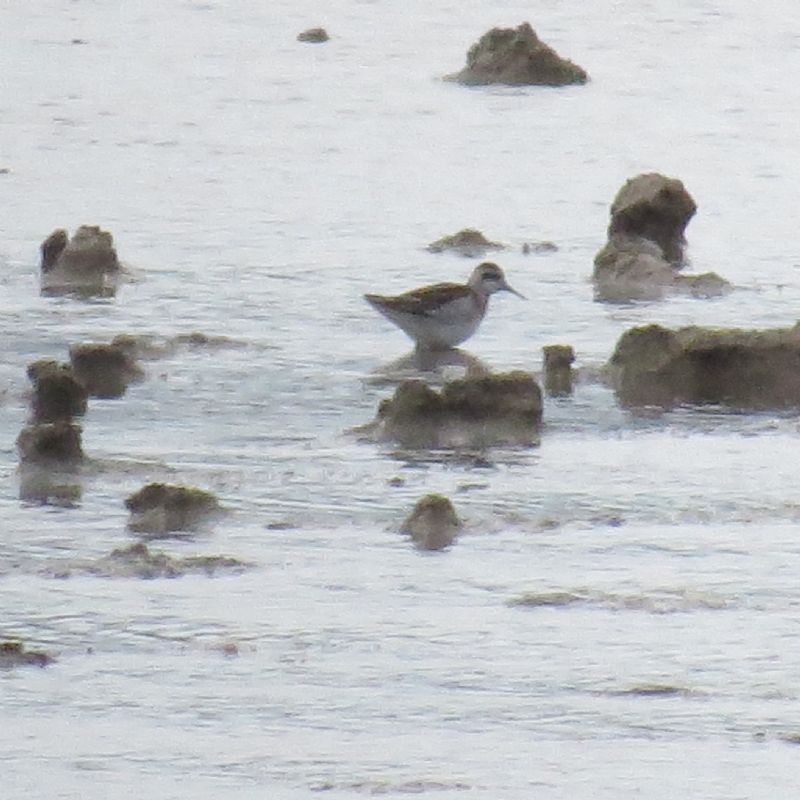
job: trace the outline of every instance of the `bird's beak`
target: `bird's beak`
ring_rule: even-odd
[[[509,292],[521,298],[521,299],[528,300],[525,296],[512,288],[509,284],[505,283],[504,285],[504,289]]]

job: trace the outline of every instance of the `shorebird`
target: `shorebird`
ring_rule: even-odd
[[[474,269],[466,284],[442,283],[420,288],[395,296],[386,296],[371,294],[364,295],[365,299],[378,311],[396,325],[415,341],[418,348],[429,349],[451,348],[463,342],[475,333],[485,315],[490,295],[498,291],[508,291],[520,297],[525,298],[508,284],[500,267],[493,262],[483,262]]]

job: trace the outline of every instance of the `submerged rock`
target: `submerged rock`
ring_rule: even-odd
[[[700,297],[718,296],[730,289],[730,284],[715,273],[682,276],[677,273],[685,264],[685,228],[698,208],[681,181],[655,173],[647,173],[628,180],[618,193],[612,204],[607,244],[595,256],[593,277],[596,299],[608,302],[628,302],[636,300],[659,300],[671,292],[681,292]]]
[[[620,403],[625,406],[653,405],[668,408],[681,404],[717,404],[746,409],[800,407],[800,323],[791,328],[759,330],[705,328],[693,326],[674,330],[655,325],[632,328],[623,334],[609,363],[609,374]]]
[[[71,240],[65,229],[56,229],[41,245],[41,280],[42,292],[48,294],[76,293],[91,296],[114,296],[121,267],[113,242],[112,235],[96,226],[79,226]]]
[[[190,531],[195,529],[203,522],[220,513],[221,507],[216,497],[209,492],[197,488],[157,483],[150,483],[126,499],[125,506],[132,513],[128,525],[131,531],[153,535],[161,535],[175,531]]]
[[[86,413],[88,393],[85,387],[77,378],[71,366],[47,359],[40,359],[28,365],[27,374],[33,385],[32,408],[32,417],[34,422],[53,422],[61,420],[67,421]]]
[[[44,667],[54,662],[54,657],[43,651],[32,651],[26,650],[22,642],[14,640],[0,641],[0,669],[8,669],[21,666],[33,666]]]
[[[22,465],[35,464],[47,467],[61,467],[78,465],[83,459],[84,455],[82,450],[80,425],[66,421],[59,421],[52,423],[39,423],[25,427],[20,433],[16,442]]]
[[[142,370],[135,362],[128,349],[120,344],[105,344],[85,343],[70,347],[69,354],[73,371],[77,378],[86,388],[90,395],[101,398],[117,398],[123,395],[130,383],[141,380],[144,374]]]
[[[329,41],[329,36],[326,30],[321,27],[316,27],[305,30],[297,35],[297,40],[301,42],[314,43],[323,43]]]
[[[536,255],[550,254],[558,251],[558,245],[551,241],[536,241],[534,242],[524,242],[521,247],[521,252],[523,255],[538,254]]]
[[[572,365],[575,359],[574,349],[568,345],[550,345],[543,348],[544,362],[544,376],[545,390],[548,396],[554,397],[571,395],[573,388],[573,374]]]
[[[452,235],[443,237],[428,245],[426,249],[433,253],[439,253],[449,251],[455,252],[465,257],[482,258],[490,251],[501,250],[505,249],[505,245],[488,240],[478,229],[466,228]]]
[[[434,494],[429,494],[419,500],[411,512],[404,521],[401,527],[401,532],[409,535],[418,548],[426,550],[440,550],[452,545],[463,525],[458,517],[450,500],[442,495]]]
[[[380,441],[395,441],[403,446],[429,448],[481,447],[497,444],[536,444],[542,415],[542,392],[532,375],[519,371],[467,378],[447,382],[439,394],[421,380],[408,380],[399,385],[392,398],[382,401],[375,421],[360,431]]]
[[[176,578],[191,574],[203,574],[212,576],[221,570],[241,571],[251,565],[234,558],[225,556],[196,556],[184,558],[175,558],[163,552],[150,550],[144,543],[137,543],[126,547],[115,549],[108,555],[91,564],[77,565],[59,573],[61,577],[66,577],[74,571],[80,574],[87,574],[104,577],[139,578],[144,579],[167,578]]]
[[[467,85],[501,84],[515,86],[533,85],[562,86],[572,84],[584,84],[588,79],[587,72],[573,62],[559,56],[554,50],[540,40],[529,23],[525,22],[517,28],[493,28],[482,36],[479,41],[470,48],[467,54],[467,64],[461,71],[446,78]]]

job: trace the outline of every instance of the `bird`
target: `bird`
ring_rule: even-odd
[[[415,289],[396,296],[369,294],[363,295],[366,301],[415,341],[417,349],[449,349],[465,341],[476,332],[487,311],[489,297],[497,291],[507,291],[526,299],[509,285],[501,268],[493,262],[483,262],[474,269],[466,284],[440,283]]]

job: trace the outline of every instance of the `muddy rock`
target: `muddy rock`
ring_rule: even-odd
[[[48,294],[77,293],[92,296],[113,296],[116,290],[116,282],[121,268],[114,245],[112,235],[96,226],[80,226],[71,239],[65,229],[56,229],[41,245],[41,278],[42,292]]]
[[[681,292],[700,297],[711,297],[726,293],[731,285],[715,273],[681,276],[678,271],[685,266],[685,229],[698,208],[681,181],[655,173],[640,175],[628,180],[618,193],[612,204],[607,244],[595,256],[593,277],[596,299],[607,302],[627,302],[637,300],[658,300],[670,293]]]
[[[467,85],[479,85],[500,84],[515,86],[530,85],[562,86],[572,84],[585,84],[589,77],[582,68],[570,61],[561,57],[551,48],[540,40],[529,23],[525,22],[517,28],[493,28],[482,36],[479,41],[470,48],[467,54],[467,65],[459,72],[446,78]]]
[[[542,393],[532,375],[519,371],[506,373],[466,378],[446,382],[441,392],[437,392],[421,380],[407,380],[399,385],[392,398],[382,401],[375,422],[361,428],[361,432],[378,441],[394,441],[405,447],[438,448],[482,447],[498,444],[536,444],[542,416]]]
[[[117,398],[124,394],[130,383],[142,380],[143,372],[131,356],[128,349],[118,344],[103,344],[85,343],[70,347],[69,353],[71,365],[75,375],[91,396],[102,398]]]
[[[428,245],[426,249],[431,253],[454,252],[464,257],[475,258],[483,258],[489,251],[504,250],[506,245],[488,240],[478,229],[466,228],[450,236],[446,236]]]
[[[326,30],[321,27],[314,27],[301,32],[297,36],[297,40],[301,42],[312,43],[323,43],[329,41],[329,36]]]
[[[23,666],[33,666],[44,667],[54,662],[54,657],[43,651],[34,651],[26,650],[23,643],[15,640],[0,641],[0,669],[8,669]]]
[[[537,255],[542,255],[554,253],[559,250],[558,245],[551,241],[542,241],[524,242],[521,247],[521,254],[526,255],[534,254]]]
[[[213,494],[197,488],[157,483],[150,483],[126,499],[125,504],[131,514],[128,526],[131,531],[156,536],[178,531],[191,531],[221,512],[220,504]]]
[[[543,347],[544,380],[546,393],[551,397],[566,396],[571,395],[573,388],[573,374],[572,365],[575,359],[574,349],[568,345],[551,345]]]
[[[410,536],[415,545],[419,548],[425,550],[441,550],[450,546],[455,540],[463,525],[458,517],[450,500],[442,495],[434,494],[429,494],[419,500],[414,508],[402,523],[401,532]]]
[[[81,427],[75,423],[66,421],[59,421],[52,423],[38,423],[23,428],[17,439],[17,446],[22,465],[35,464],[48,467],[74,466],[80,463],[84,458],[81,441]]]
[[[31,401],[33,422],[43,422],[67,421],[86,413],[88,393],[76,376],[71,366],[47,359],[40,359],[28,365],[27,374],[33,385],[33,391]]]
[[[620,403],[625,406],[655,406],[669,408],[682,404],[715,404],[740,409],[766,409],[800,407],[800,323],[792,328],[759,330],[706,328],[693,326],[675,330],[656,325],[636,327],[625,332],[618,342],[608,366],[609,375]]]

